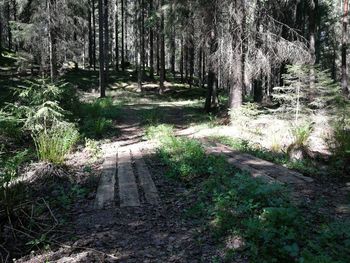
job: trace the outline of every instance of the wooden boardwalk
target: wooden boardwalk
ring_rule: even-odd
[[[106,156],[103,165],[103,170],[94,204],[96,209],[102,209],[110,206],[116,204],[116,194],[118,194],[119,206],[122,207],[138,207],[143,205],[140,199],[140,190],[145,198],[146,203],[156,206],[160,205],[160,200],[157,189],[147,166],[144,160],[141,149],[136,145],[131,145],[129,146],[118,147],[115,154]],[[116,185],[117,180],[117,185],[118,193],[115,193]]]

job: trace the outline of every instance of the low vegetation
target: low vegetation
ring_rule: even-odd
[[[235,170],[221,157],[207,156],[201,144],[194,140],[173,137],[169,136],[162,144],[158,152],[160,158],[168,168],[168,173],[171,177],[188,183],[194,191],[199,191],[199,201],[195,206],[187,211],[187,215],[194,219],[205,221],[207,227],[220,243],[225,243],[226,262],[233,262],[236,255],[243,253],[250,262],[346,262],[350,260],[350,231],[350,221],[335,221],[326,217],[313,209],[309,209],[309,205],[301,206],[294,204],[286,187],[278,184],[268,183],[262,180],[252,178],[248,175]],[[201,183],[198,186],[198,179]]]

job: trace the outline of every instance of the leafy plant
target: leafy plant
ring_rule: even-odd
[[[334,155],[335,162],[342,170],[346,169],[346,165],[349,163],[350,159],[350,130],[348,126],[347,128],[347,124],[344,117],[334,123],[334,134],[332,139],[332,143],[331,147],[333,151]]]
[[[83,127],[82,128],[84,132],[85,135],[95,138],[101,138],[109,131],[113,128],[113,125],[112,120],[109,120],[105,118],[98,118],[96,119],[87,119],[84,123]]]
[[[292,128],[292,134],[294,138],[294,142],[293,144],[298,147],[305,147],[310,136],[312,131],[312,125],[308,123],[304,123],[306,124],[301,124],[296,126]]]
[[[160,124],[162,125],[152,126],[148,126],[146,127],[145,136],[148,139],[156,139],[162,141],[162,139],[167,138],[173,135],[174,133],[174,131],[173,126],[164,124]]]
[[[158,108],[153,108],[155,109],[146,110],[142,112],[142,120],[143,124],[147,125],[148,126],[157,126],[160,122],[163,117],[162,111]]]
[[[80,115],[82,119],[81,124],[81,129],[84,134],[89,137],[96,138],[100,138],[104,136],[107,132],[113,129],[113,119],[117,118],[119,114],[119,106],[114,104],[112,98],[105,98],[103,99],[97,99],[90,103],[86,103],[82,105],[80,111]]]
[[[48,161],[57,164],[63,163],[65,157],[72,149],[72,148],[79,139],[79,133],[73,125],[69,124],[60,124],[53,127],[49,130],[45,130],[37,133],[33,135],[37,151],[38,158],[43,161]]]
[[[182,179],[188,181],[196,177],[206,174],[206,167],[202,164],[206,162],[207,157],[204,149],[199,142],[185,138],[177,138],[173,136],[163,138],[162,145],[158,152],[160,156],[163,160],[170,168],[169,172],[169,176]]]

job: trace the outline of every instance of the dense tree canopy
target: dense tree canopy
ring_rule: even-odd
[[[124,70],[126,64],[140,64],[140,82],[146,77],[145,66],[149,68],[151,79],[156,71],[160,76],[161,87],[166,78],[166,71],[180,75],[182,80],[192,85],[197,84],[205,85],[209,91],[206,106],[207,112],[217,106],[217,96],[222,91],[230,93],[229,106],[233,108],[240,107],[244,98],[251,96],[257,101],[270,101],[274,86],[282,85],[282,78],[288,64],[297,64],[318,65],[323,69],[329,70],[334,81],[341,82],[344,94],[348,94],[349,88],[347,83],[348,1],[309,0],[285,1],[236,0],[232,1],[220,0],[172,1],[142,0],[138,1],[118,0],[97,1],[93,0],[81,0],[77,1],[63,0],[40,1],[36,0],[3,0],[0,5],[1,21],[1,47],[18,50],[27,58],[26,62],[39,67],[40,72],[51,75],[52,80],[68,63],[96,69],[96,52],[100,59],[100,64],[104,63],[101,85],[103,91],[108,71],[120,66]],[[314,70],[310,68],[312,88]]]

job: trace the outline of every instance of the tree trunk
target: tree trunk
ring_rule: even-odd
[[[109,13],[108,0],[104,0],[104,11],[103,15],[104,21],[103,20],[104,34],[104,56],[105,54],[104,63],[104,70],[105,78],[104,76],[105,83],[108,83],[109,75],[109,22],[108,24]]]
[[[183,84],[184,80],[184,43],[182,35],[181,38],[181,45],[180,49],[181,47],[180,62],[180,69],[181,81]]]
[[[157,31],[156,47],[156,63],[157,75],[160,76],[160,33],[158,32]]]
[[[145,70],[145,51],[146,53],[145,46],[145,28],[144,24],[145,14],[144,0],[141,0],[141,4],[140,9],[141,7],[140,16],[140,28],[141,52],[141,62],[142,74],[142,78],[143,78]]]
[[[11,50],[12,50],[12,35],[10,23],[11,17],[10,6],[10,2],[8,1],[6,5],[7,21],[7,25],[8,41],[8,49]]]
[[[16,23],[17,19],[17,4],[16,0],[12,0],[13,16],[13,21],[15,21]],[[18,52],[18,44],[16,40],[15,43],[15,51]]]
[[[54,13],[56,6],[56,0],[50,0],[47,2],[48,14],[48,25],[49,31],[48,29],[49,37],[48,35],[49,41],[49,50],[50,70],[50,76],[51,82],[55,82],[57,75],[57,55],[56,46],[57,42],[56,35],[56,30],[55,26],[52,22]]]
[[[123,0],[125,1],[125,5],[124,9],[125,13],[124,18],[125,19],[124,23],[125,29],[124,28],[125,32],[124,34],[125,34],[124,38],[125,42],[125,61],[128,62],[129,60],[128,51],[129,53],[128,48],[128,0]]]
[[[103,1],[105,0],[98,0],[98,6],[99,26],[99,81],[100,97],[105,97],[105,74],[104,70],[105,62],[104,57],[105,59],[104,46],[104,23],[103,10],[104,12]]]
[[[161,0],[160,5],[161,10],[160,31],[161,36],[160,37],[160,88],[159,93],[162,94],[163,94],[164,90],[165,72],[165,41],[164,16],[164,12],[163,8],[164,0]]]
[[[97,62],[96,53],[97,46],[96,43],[96,23],[95,6],[95,0],[92,0],[92,10],[93,30],[93,67],[95,72],[96,70],[96,60]]]
[[[342,89],[344,94],[347,96],[349,95],[348,79],[347,64],[347,56],[348,36],[348,29],[347,31],[348,23],[348,0],[344,0],[343,14],[342,29],[342,37],[341,58],[341,67],[342,71],[341,82]]]
[[[119,28],[118,5],[118,0],[116,0],[115,3],[115,67],[116,71],[119,71],[119,35],[118,37],[119,32]]]
[[[176,39],[175,22],[171,27],[171,37],[170,41],[171,47],[170,62],[171,66],[171,70],[174,80],[176,77],[175,67],[176,53]],[[173,12],[173,9],[170,11]]]
[[[143,22],[142,23],[143,17],[142,19],[143,13],[142,6],[143,2],[142,0],[138,0],[136,5],[135,3],[135,17],[136,27],[135,25],[136,32],[135,41],[137,56],[136,60],[137,74],[138,91],[142,92],[142,64],[143,40],[142,32]]]
[[[1,11],[0,13],[0,59],[2,56],[3,45],[2,41],[3,31],[2,16]]]
[[[202,88],[206,87],[205,86],[206,70],[206,59],[205,52],[203,49],[202,60],[202,76],[203,80],[202,84]]]
[[[310,75],[310,94],[311,98],[313,98],[315,94],[315,83],[316,79],[315,72],[315,68],[314,68],[316,60],[316,18],[317,14],[316,14],[318,6],[318,0],[311,0],[310,3],[309,25],[310,35],[310,54],[312,61],[311,60]]]
[[[121,66],[123,71],[125,71],[125,37],[125,27],[124,29],[125,23],[124,19],[125,15],[124,4],[124,0],[121,0],[121,35],[122,33],[121,40],[121,45],[122,43],[121,50]]]
[[[207,113],[211,112],[214,107],[215,109],[216,105],[211,104],[216,100],[213,98],[214,93],[215,94],[214,90],[214,86],[217,82],[216,83],[215,63],[214,65],[215,61],[209,60],[208,67],[207,93],[206,97],[205,106],[205,110]],[[212,55],[216,52],[218,48],[217,39],[216,40],[217,36],[215,25],[213,25],[214,27],[211,32],[210,39],[210,55]]]
[[[150,28],[149,36],[150,54],[150,59],[149,57],[150,63],[150,71],[149,76],[152,81],[154,78],[154,34],[153,27]],[[149,15],[151,15],[153,11],[153,0],[149,0]]]
[[[201,87],[203,81],[202,76],[202,52],[203,48],[201,46],[198,51],[198,67],[197,71],[198,79],[198,87]]]
[[[231,87],[229,99],[229,109],[240,108],[243,102],[244,78],[244,47],[243,43],[244,39],[244,7],[245,9],[244,2],[246,0],[238,0],[236,5],[238,15],[237,16],[235,25],[232,25],[237,29],[233,31],[235,35],[233,36],[236,41],[234,41],[233,51],[235,49],[234,55],[235,67],[234,71],[233,86]]]
[[[89,1],[88,14],[88,31],[89,39],[88,37],[89,43],[88,41],[89,49],[88,47],[89,65],[90,70],[93,66],[93,40],[92,23],[92,6],[91,1]]]

